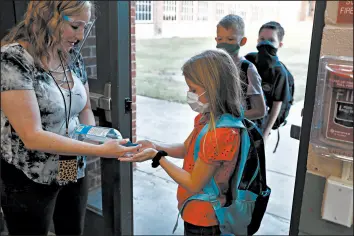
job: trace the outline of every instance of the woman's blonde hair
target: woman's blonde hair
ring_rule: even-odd
[[[215,130],[215,122],[220,115],[227,113],[231,114],[234,116],[239,117],[243,116],[242,108],[244,101],[239,72],[238,68],[228,53],[220,49],[214,49],[205,51],[189,59],[182,67],[183,75],[193,83],[204,88],[206,92],[204,94],[209,102],[209,130]]]
[[[93,8],[91,1],[29,1],[28,7],[24,17],[24,20],[11,29],[9,33],[2,39],[1,46],[16,42],[23,42],[28,44],[27,50],[33,57],[37,65],[45,69],[49,69],[47,65],[49,58],[49,51],[61,43],[62,30],[64,22],[64,16],[68,16],[79,15],[84,10]],[[68,56],[64,54],[64,59]]]

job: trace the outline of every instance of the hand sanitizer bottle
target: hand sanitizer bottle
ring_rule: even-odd
[[[106,140],[111,139],[122,139],[122,137],[121,133],[117,130],[113,128],[96,126],[91,126],[89,125],[79,124],[70,135],[71,138],[74,139],[85,142],[95,144],[103,144]]]

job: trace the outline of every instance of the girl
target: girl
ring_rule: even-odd
[[[125,147],[118,145],[127,142],[113,140],[101,145],[94,145],[70,139],[68,135],[79,123],[91,125],[95,125],[94,117],[91,109],[87,79],[82,57],[75,61],[69,61],[77,56],[72,47],[83,39],[85,30],[90,22],[92,6],[89,1],[29,1],[28,8],[23,21],[13,28],[1,43],[1,197],[1,202],[8,230],[10,235],[47,235],[50,223],[53,218],[56,235],[82,235],[88,190],[88,177],[84,176],[86,164],[85,156],[118,157],[129,151],[136,151],[137,147]]]
[[[177,196],[179,209],[188,197],[201,192],[204,186],[214,177],[221,193],[218,197],[224,206],[226,199],[226,193],[229,187],[229,179],[235,168],[240,144],[240,133],[238,129],[228,128],[215,128],[215,123],[222,114],[228,113],[236,117],[242,116],[242,103],[243,99],[238,70],[231,57],[224,50],[216,49],[206,51],[189,59],[182,67],[183,74],[189,89],[187,93],[187,101],[193,110],[199,113],[194,120],[194,129],[190,135],[183,144],[158,144],[145,140],[137,142],[142,144],[143,152],[127,157],[120,157],[120,161],[139,162],[153,159],[153,167],[161,166],[178,184]],[[185,235],[220,235],[220,229],[212,205],[208,202],[192,200],[185,207],[182,216],[185,228]],[[209,130],[200,142],[201,146],[197,161],[194,163],[193,152],[197,136],[206,123],[209,123]],[[183,170],[178,167],[164,157],[168,155],[175,158],[184,158]]]

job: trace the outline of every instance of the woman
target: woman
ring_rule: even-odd
[[[139,147],[126,147],[119,145],[127,142],[111,140],[99,146],[70,139],[68,136],[79,123],[90,125],[95,125],[89,97],[89,88],[82,57],[80,56],[77,61],[70,61],[76,55],[74,47],[84,36],[84,32],[91,17],[92,4],[88,1],[30,1],[23,21],[13,28],[1,42],[1,173],[2,183],[1,202],[8,230],[10,235],[46,235],[51,221],[53,218],[56,235],[82,235],[88,189],[88,179],[85,175],[86,160],[84,156],[98,156],[110,158],[116,158],[128,152],[135,152]]]
[[[209,50],[193,57],[183,65],[182,70],[189,89],[187,93],[187,101],[193,110],[199,113],[194,120],[194,129],[190,135],[183,144],[168,145],[164,144],[156,144],[147,140],[141,141],[143,151],[128,158],[124,157],[118,158],[122,161],[139,162],[153,159],[152,167],[161,166],[178,184],[177,196],[179,209],[189,197],[202,191],[203,187],[214,177],[221,193],[218,197],[223,206],[226,202],[226,193],[229,187],[229,180],[235,168],[240,144],[240,134],[239,129],[229,128],[215,128],[215,121],[222,115],[227,113],[237,117],[241,116],[242,93],[238,70],[231,57],[221,49],[216,50]],[[182,216],[185,228],[185,235],[220,235],[220,229],[212,205],[208,202],[192,200],[185,205]],[[196,163],[193,156],[196,139],[201,130],[209,122],[209,130],[200,142],[200,150]],[[184,159],[183,170],[165,158],[166,155]]]

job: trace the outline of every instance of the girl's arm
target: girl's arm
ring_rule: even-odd
[[[184,159],[185,153],[185,148],[184,144],[155,144],[157,150],[162,150],[166,151],[169,155],[171,157],[175,158]]]
[[[210,180],[214,176],[217,169],[220,165],[220,161],[230,161],[234,159],[239,150],[240,141],[239,132],[232,129],[224,128],[218,128],[216,134],[212,131],[210,134],[208,131],[208,139],[206,134],[201,140],[200,150],[205,150],[200,152],[197,160],[194,165],[193,169],[191,173],[177,166],[163,157],[159,161],[160,165],[174,181],[190,192],[196,193],[201,191],[202,189]],[[119,160],[129,162],[140,162],[152,159],[159,152],[155,149],[149,148],[139,153],[131,156],[119,158]],[[211,134],[215,138],[209,138]],[[170,155],[166,149],[165,151]]]
[[[173,180],[184,188],[188,191],[194,193],[199,193],[202,189],[210,180],[215,174],[217,167],[216,165],[208,164],[199,159],[197,160],[193,169],[192,173],[188,173],[188,172],[182,169],[171,162],[164,157],[162,157],[160,161],[161,166]]]
[[[151,148],[157,150],[162,150],[166,151],[169,155],[170,157],[183,159],[185,155],[185,148],[184,144],[157,144],[151,141],[147,140],[141,140],[137,142],[137,143],[142,145],[141,150],[143,150]]]

